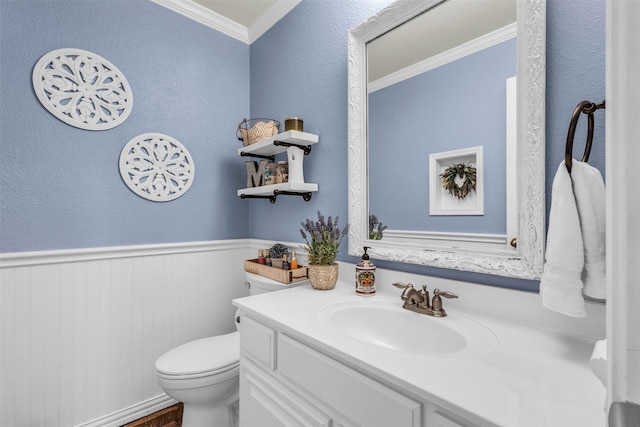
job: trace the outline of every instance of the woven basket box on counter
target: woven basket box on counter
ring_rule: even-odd
[[[280,268],[259,264],[257,259],[245,260],[244,267],[245,271],[275,280],[286,284],[306,280],[308,277],[308,268],[305,266],[300,266],[296,269],[292,270],[284,270]]]

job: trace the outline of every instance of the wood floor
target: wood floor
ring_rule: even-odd
[[[181,427],[182,423],[183,403],[179,403],[175,405],[149,415],[145,417],[122,426],[123,427]]]

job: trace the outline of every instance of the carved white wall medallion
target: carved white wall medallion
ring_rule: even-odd
[[[34,90],[42,105],[57,118],[70,125],[78,128],[97,131],[111,129],[125,121],[131,112],[133,104],[133,96],[131,87],[120,70],[107,60],[94,53],[78,49],[66,48],[52,51],[44,55],[35,65],[32,77]]]
[[[190,187],[193,181],[195,170],[193,159],[187,150],[180,142],[169,136],[157,133],[147,133],[135,137],[128,142],[123,149],[120,156],[120,173],[127,186],[139,196],[152,201],[160,202],[171,201],[183,195]]]

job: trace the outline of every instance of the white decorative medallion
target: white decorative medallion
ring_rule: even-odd
[[[78,128],[97,131],[111,129],[125,121],[131,112],[133,104],[132,89],[120,70],[101,56],[84,50],[68,48],[51,51],[44,55],[36,64],[33,71],[33,88],[42,105],[57,118],[70,125]]]
[[[120,156],[120,173],[127,186],[139,196],[152,201],[160,202],[171,201],[183,195],[190,187],[193,181],[195,170],[193,159],[187,150],[180,142],[169,136],[157,133],[147,133],[135,137],[128,142],[123,149]]]

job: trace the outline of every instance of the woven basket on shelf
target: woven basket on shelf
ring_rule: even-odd
[[[277,135],[279,133],[280,121],[273,119],[255,118],[253,119],[245,119],[238,124],[237,138],[243,142],[243,146],[247,146],[255,143],[261,140]]]

